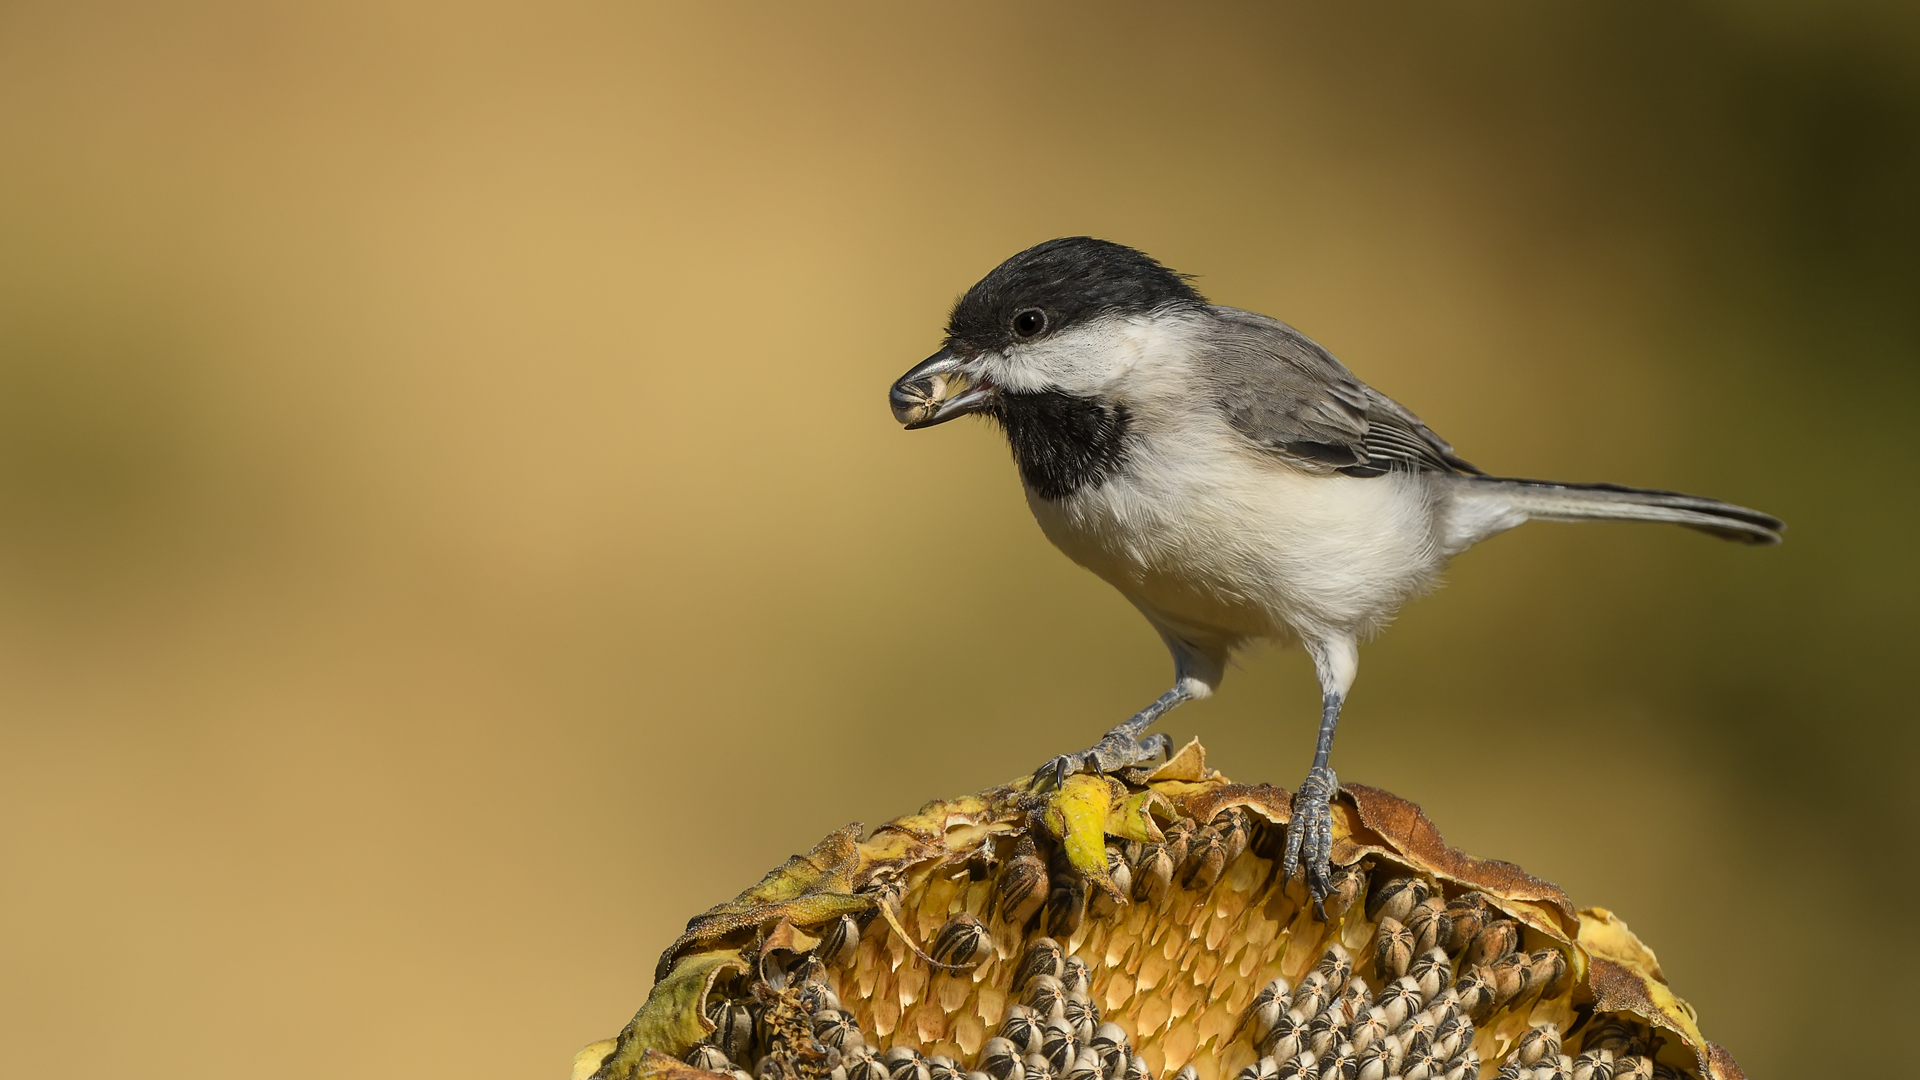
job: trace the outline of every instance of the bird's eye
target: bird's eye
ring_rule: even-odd
[[[1045,330],[1047,325],[1047,317],[1040,309],[1028,309],[1015,314],[1010,327],[1017,338],[1032,338]]]

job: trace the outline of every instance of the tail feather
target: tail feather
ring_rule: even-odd
[[[1779,544],[1786,525],[1779,519],[1759,511],[1708,498],[1667,491],[1640,489],[1605,483],[1564,483],[1515,478],[1475,477],[1468,482],[1474,487],[1498,486],[1504,502],[1530,520],[1567,521],[1620,520],[1664,522],[1682,525],[1722,538],[1753,544]]]

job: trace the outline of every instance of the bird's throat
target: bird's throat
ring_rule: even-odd
[[[1003,392],[990,413],[1004,428],[1025,485],[1047,500],[1060,500],[1086,489],[1097,488],[1124,466],[1128,455],[1130,418],[1126,408],[1053,390],[1033,392]]]

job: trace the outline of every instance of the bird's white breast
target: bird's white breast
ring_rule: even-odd
[[[1157,421],[1150,411],[1137,422],[1124,470],[1103,484],[1053,502],[1028,491],[1028,501],[1045,534],[1070,557],[1112,584],[1161,622],[1217,637],[1228,648],[1248,638],[1317,638],[1331,633],[1364,636],[1382,627],[1405,600],[1433,586],[1445,560],[1436,543],[1435,493],[1419,475],[1401,474],[1364,478],[1306,473],[1247,444],[1221,420],[1198,411]]]

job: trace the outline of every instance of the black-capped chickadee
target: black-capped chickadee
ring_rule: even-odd
[[[1236,648],[1260,639],[1301,644],[1314,662],[1323,700],[1314,763],[1293,799],[1282,879],[1302,863],[1315,900],[1326,896],[1331,842],[1329,802],[1339,783],[1328,761],[1341,706],[1355,678],[1359,641],[1382,628],[1405,601],[1434,587],[1449,557],[1528,520],[1670,522],[1746,543],[1776,544],[1784,524],[1768,514],[1705,498],[1605,484],[1570,484],[1486,476],[1405,408],[1360,381],[1321,347],[1282,321],[1209,303],[1184,278],[1136,249],[1077,236],[1041,243],[1008,259],[967,291],[952,308],[943,347],[894,383],[889,401],[899,422],[918,429],[976,412],[997,421],[1009,441],[1032,513],[1055,546],[1124,593],[1160,634],[1175,660],[1174,687],[1085,751],[1053,758],[1036,775],[1057,782],[1077,771],[1114,772],[1168,751],[1169,739],[1144,731],[1177,703],[1211,694]]]

